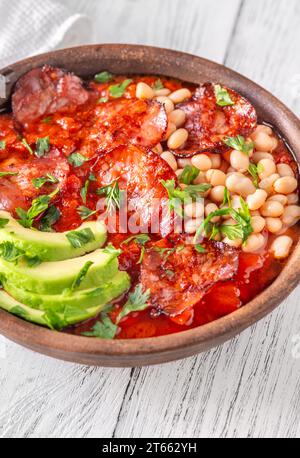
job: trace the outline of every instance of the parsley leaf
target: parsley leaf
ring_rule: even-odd
[[[37,140],[36,147],[35,155],[39,158],[43,157],[50,149],[50,141],[49,137],[43,137],[45,138],[40,138]]]
[[[24,137],[21,141],[21,142],[25,147],[31,155],[34,155],[34,153],[32,149],[25,138]]]
[[[244,137],[240,135],[235,136],[237,137],[228,137],[224,139],[223,140],[224,143],[231,148],[235,150],[240,151],[246,154],[250,154],[248,153],[254,148],[254,144],[255,143],[251,142],[246,143],[246,141]]]
[[[52,230],[52,225],[54,225],[59,219],[61,215],[61,212],[54,205],[49,207],[40,221],[40,230],[44,232],[51,232]]]
[[[110,213],[117,208],[118,209],[120,209],[122,202],[122,198],[124,194],[124,191],[119,190],[119,186],[118,182],[115,182],[114,184],[103,187],[98,189],[96,193],[100,196],[106,196],[106,200],[105,201],[108,213],[109,212]]]
[[[177,252],[176,248],[168,248],[154,247],[154,251],[159,253],[161,257],[162,257],[164,262],[166,262],[170,255],[174,254],[176,251],[177,253],[181,251],[182,250],[178,251]]]
[[[70,243],[73,248],[79,248],[89,243],[90,242],[95,240],[95,238],[94,234],[90,228],[86,228],[78,231],[70,231],[66,236]]]
[[[231,207],[231,200],[230,193],[227,187],[225,187],[224,192],[224,198],[222,204],[222,206],[228,205],[228,207]]]
[[[85,332],[81,334],[84,336],[89,337],[93,337],[103,339],[110,339],[110,340],[114,338],[117,332],[118,326],[114,324],[108,316],[107,314],[102,313],[101,316],[101,320],[103,321],[97,321],[90,332]]]
[[[223,235],[227,236],[230,240],[243,239],[244,235],[243,229],[240,224],[234,225],[226,225],[224,224],[219,227]]]
[[[16,208],[16,212],[20,218],[19,222],[23,227],[27,228],[31,228],[35,218],[48,209],[49,203],[54,196],[60,191],[58,187],[54,192],[49,195],[42,195],[33,200],[30,208],[26,211],[21,208]]]
[[[195,167],[195,166],[188,165],[186,166],[185,166],[183,171],[179,177],[179,182],[184,184],[189,185],[199,176],[200,170]]]
[[[110,86],[109,88],[109,92],[111,96],[115,98],[119,98],[122,97],[128,86],[132,83],[132,79],[127,79],[122,82],[122,83]]]
[[[76,278],[75,278],[71,287],[71,291],[73,291],[77,289],[79,287],[86,276],[90,268],[94,263],[90,261],[86,262],[79,272]]]
[[[51,117],[53,116],[49,116],[45,118],[42,120],[42,123],[46,124],[50,124],[53,118]]]
[[[206,249],[200,244],[196,244],[195,246],[195,250],[199,253],[202,254],[206,253]]]
[[[84,157],[84,156],[77,152],[74,153],[73,153],[68,157],[68,161],[70,165],[71,165],[75,168],[77,168],[84,164],[83,163],[87,161],[88,159]]]
[[[108,102],[109,99],[106,97],[102,97],[98,99],[97,103],[100,104]]]
[[[251,163],[250,164],[248,170],[249,174],[252,176],[255,187],[258,188],[259,186],[259,174],[263,172],[264,170],[264,168],[262,164],[258,164],[257,167],[255,164]]]
[[[18,175],[18,172],[0,172],[0,178],[8,176],[14,176]]]
[[[146,234],[138,234],[140,235],[135,235],[130,237],[121,244],[128,244],[132,241],[133,241],[141,246],[141,251],[139,259],[137,263],[137,264],[141,264],[143,260],[145,252],[145,244],[151,240],[151,238]]]
[[[154,82],[153,87],[154,90],[159,90],[164,89],[164,85],[161,80],[162,79],[158,79]]]
[[[0,255],[4,260],[8,262],[15,263],[25,254],[24,250],[21,249],[17,247],[14,243],[9,241],[5,241],[0,244]]]
[[[217,105],[224,107],[234,105],[234,103],[230,96],[230,95],[227,90],[220,85],[217,84],[213,86],[215,91],[216,101]]]
[[[83,202],[86,204],[88,190],[90,181],[88,180],[86,180],[85,183],[80,192],[81,197]]]
[[[97,83],[105,83],[109,82],[113,79],[113,75],[110,72],[106,71],[99,72],[101,73],[96,74],[94,78]]]
[[[128,297],[128,300],[124,306],[117,319],[118,324],[121,320],[123,318],[132,312],[136,312],[145,310],[148,306],[148,301],[150,297],[150,290],[148,289],[147,291],[143,292],[141,283],[135,288],[134,292],[130,293]]]
[[[111,244],[110,244],[106,246],[103,250],[104,253],[111,254],[115,256],[115,257],[119,256],[122,252],[122,250],[121,249],[117,249]]]
[[[122,245],[124,244],[128,244],[132,241],[136,242],[137,243],[142,246],[143,246],[152,239],[146,234],[137,234],[139,235],[134,235],[130,237],[123,242],[122,241]]]
[[[49,183],[54,183],[52,184],[58,183],[58,182],[57,178],[53,176],[54,175],[48,173],[45,177],[40,177],[32,179],[33,186],[37,189],[40,189],[44,184]]]
[[[209,184],[189,185],[183,189],[175,187],[175,180],[161,180],[162,185],[165,187],[168,193],[169,200],[168,205],[170,210],[174,210],[181,218],[183,215],[182,202],[191,199],[195,200],[206,192],[213,187]]]
[[[94,211],[85,206],[81,206],[79,207],[78,207],[77,211],[79,215],[82,220],[85,220],[89,218],[97,213],[97,210]]]
[[[0,228],[4,228],[9,222],[9,219],[4,218],[0,218]]]
[[[236,210],[232,208],[223,208],[209,214],[202,224],[198,227],[194,240],[196,242],[200,234],[204,231],[207,235],[211,234],[210,238],[214,238],[215,234],[221,230],[223,233],[225,225],[220,227],[215,224],[212,227],[211,221],[214,217],[221,216],[230,215],[238,224],[230,227],[229,231],[232,236],[239,236],[235,238],[240,238],[243,240],[244,244],[253,232],[253,228],[251,222],[251,215],[247,203],[240,197],[241,208]],[[228,235],[228,229],[225,228],[225,229]]]
[[[5,150],[6,146],[6,142],[3,140],[1,140],[0,143],[0,150]]]

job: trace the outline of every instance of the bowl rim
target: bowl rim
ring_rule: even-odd
[[[128,367],[148,365],[180,359],[211,348],[228,340],[261,319],[281,303],[299,283],[300,275],[300,240],[297,244],[282,271],[273,283],[251,301],[236,311],[214,321],[192,329],[173,334],[141,339],[128,339],[106,340],[93,339],[50,330],[25,321],[5,311],[0,308],[0,333],[17,343],[44,354],[65,360],[78,362],[83,364],[107,366]],[[120,54],[121,50],[133,55],[142,53],[146,55],[158,53],[190,62],[194,61],[209,67],[244,86],[248,84],[254,90],[274,108],[285,118],[286,126],[291,129],[290,135],[298,133],[299,138],[293,148],[293,152],[298,165],[300,161],[300,120],[281,102],[270,93],[252,81],[238,73],[218,63],[187,53],[153,46],[118,44],[95,44],[62,49],[21,60],[0,70],[0,75],[9,73],[12,69],[17,71],[24,66],[34,68],[41,59],[46,63],[58,56],[70,55],[83,52],[91,53],[101,51]]]

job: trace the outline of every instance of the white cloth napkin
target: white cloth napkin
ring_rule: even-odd
[[[71,46],[84,43],[91,43],[93,40],[93,35],[92,24],[86,16],[79,14],[74,14],[67,9],[62,3],[54,0],[0,0],[0,68],[26,57],[59,48]]]

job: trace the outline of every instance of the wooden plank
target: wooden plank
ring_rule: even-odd
[[[216,61],[222,62],[237,14],[239,10],[240,0],[227,0],[223,2],[216,0],[184,0],[112,0],[91,1],[80,0],[77,4],[77,10],[88,15],[94,23],[94,41],[100,43],[132,43],[152,45],[171,48],[196,54]],[[74,10],[74,0],[68,0],[68,6]],[[215,36],[221,38],[216,41]]]

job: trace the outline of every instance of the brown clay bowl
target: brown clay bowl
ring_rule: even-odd
[[[265,316],[281,303],[298,284],[300,276],[300,244],[299,241],[282,272],[273,284],[251,302],[232,314],[198,328],[171,335],[146,339],[105,341],[55,332],[26,322],[0,309],[0,333],[20,345],[52,357],[89,365],[127,367],[157,364],[187,357],[210,349],[225,342]],[[91,76],[103,69],[116,73],[128,74],[133,73],[160,74],[178,78],[193,83],[202,83],[208,81],[216,81],[233,88],[248,98],[256,108],[260,118],[276,127],[290,145],[298,162],[300,161],[300,120],[272,95],[254,83],[237,73],[223,66],[189,54],[165,49],[144,46],[122,45],[91,45],[57,51],[27,59],[0,70],[0,74],[7,76],[9,80],[8,87],[9,91],[19,77],[33,68],[45,64],[63,67],[83,77]]]

